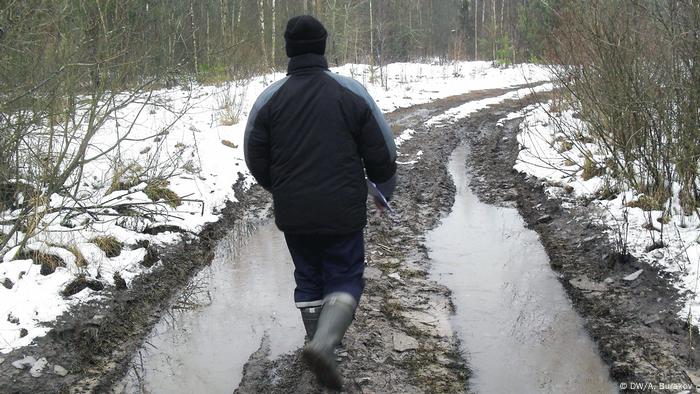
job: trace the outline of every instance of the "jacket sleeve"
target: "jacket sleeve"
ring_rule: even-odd
[[[270,174],[270,165],[271,161],[270,152],[270,108],[267,104],[275,94],[285,83],[290,77],[285,77],[271,85],[262,92],[258,98],[250,111],[244,135],[244,154],[246,165],[253,176],[260,185],[267,190],[271,191],[272,182]]]
[[[262,104],[260,99],[258,99],[250,112],[245,131],[244,140],[244,153],[246,164],[249,170],[258,183],[269,192],[271,188],[270,165],[270,147],[269,132],[266,107]]]
[[[383,115],[375,102],[365,90],[365,101],[367,108],[360,131],[358,141],[358,146],[359,152],[363,160],[367,175],[370,181],[374,182],[378,188],[387,199],[391,198],[397,182],[396,175],[396,147],[394,141],[392,132]]]

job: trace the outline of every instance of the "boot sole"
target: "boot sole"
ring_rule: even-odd
[[[338,391],[342,390],[343,382],[335,367],[335,365],[324,356],[307,346],[303,349],[302,356],[303,358],[309,366],[312,371],[322,384],[328,388]]]

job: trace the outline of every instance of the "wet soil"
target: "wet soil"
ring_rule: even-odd
[[[454,200],[455,188],[447,169],[448,157],[461,140],[468,141],[471,148],[472,188],[481,199],[492,204],[516,205],[528,225],[538,232],[552,264],[579,314],[617,382],[689,383],[686,370],[692,371],[697,355],[692,346],[697,335],[675,317],[680,307],[676,291],[653,268],[636,261],[621,263],[610,257],[613,249],[602,228],[595,226],[590,208],[561,209],[561,201],[549,200],[538,182],[511,171],[518,149],[516,140],[517,120],[496,128],[496,120],[540,98],[525,101],[512,101],[481,111],[434,134],[421,124],[431,116],[470,100],[500,95],[508,90],[479,91],[393,112],[388,118],[397,132],[409,127],[417,131],[414,137],[402,144],[400,162],[420,161],[399,167],[400,184],[392,203],[396,213],[394,218],[372,217],[367,228],[367,287],[355,320],[346,337],[340,365],[348,392],[376,393],[397,392],[468,392],[469,371],[448,320],[454,311],[450,291],[430,278],[431,263],[425,244],[425,234],[446,215]],[[107,290],[107,300],[81,305],[59,320],[50,335],[2,357],[7,361],[0,364],[0,392],[110,392],[131,365],[131,360],[164,311],[168,311],[173,299],[195,274],[212,261],[215,244],[245,216],[269,216],[269,196],[258,187],[237,194],[240,202],[228,204],[219,222],[210,225],[200,234],[162,252],[163,265],[152,274],[136,280],[128,291]],[[237,393],[306,393],[323,392],[295,353],[271,358],[270,343],[263,339],[246,364]],[[9,364],[25,355],[47,358],[50,363],[64,366],[70,373],[64,377],[48,373],[37,379]],[[645,270],[638,282],[626,283],[619,278],[641,267]],[[582,290],[582,278],[599,285],[612,278],[603,290]]]

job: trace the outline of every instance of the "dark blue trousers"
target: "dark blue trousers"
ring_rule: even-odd
[[[358,303],[364,287],[363,273],[364,269],[364,244],[363,231],[361,230],[350,234],[340,235],[284,234],[295,268],[294,276],[296,283],[294,298],[297,307],[304,307],[319,306],[326,295],[336,292],[343,292],[351,294]]]

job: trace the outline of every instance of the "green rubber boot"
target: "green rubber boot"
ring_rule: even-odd
[[[334,350],[341,341],[346,331],[352,322],[357,303],[353,296],[347,293],[331,293],[325,298],[324,303],[313,338],[304,348],[302,355],[312,371],[323,385],[331,389],[338,391],[342,389],[343,383],[342,378],[338,372]]]
[[[299,308],[300,310],[304,326],[306,333],[306,338],[310,341],[314,336],[320,315],[321,314],[322,306],[320,305],[318,306]]]

